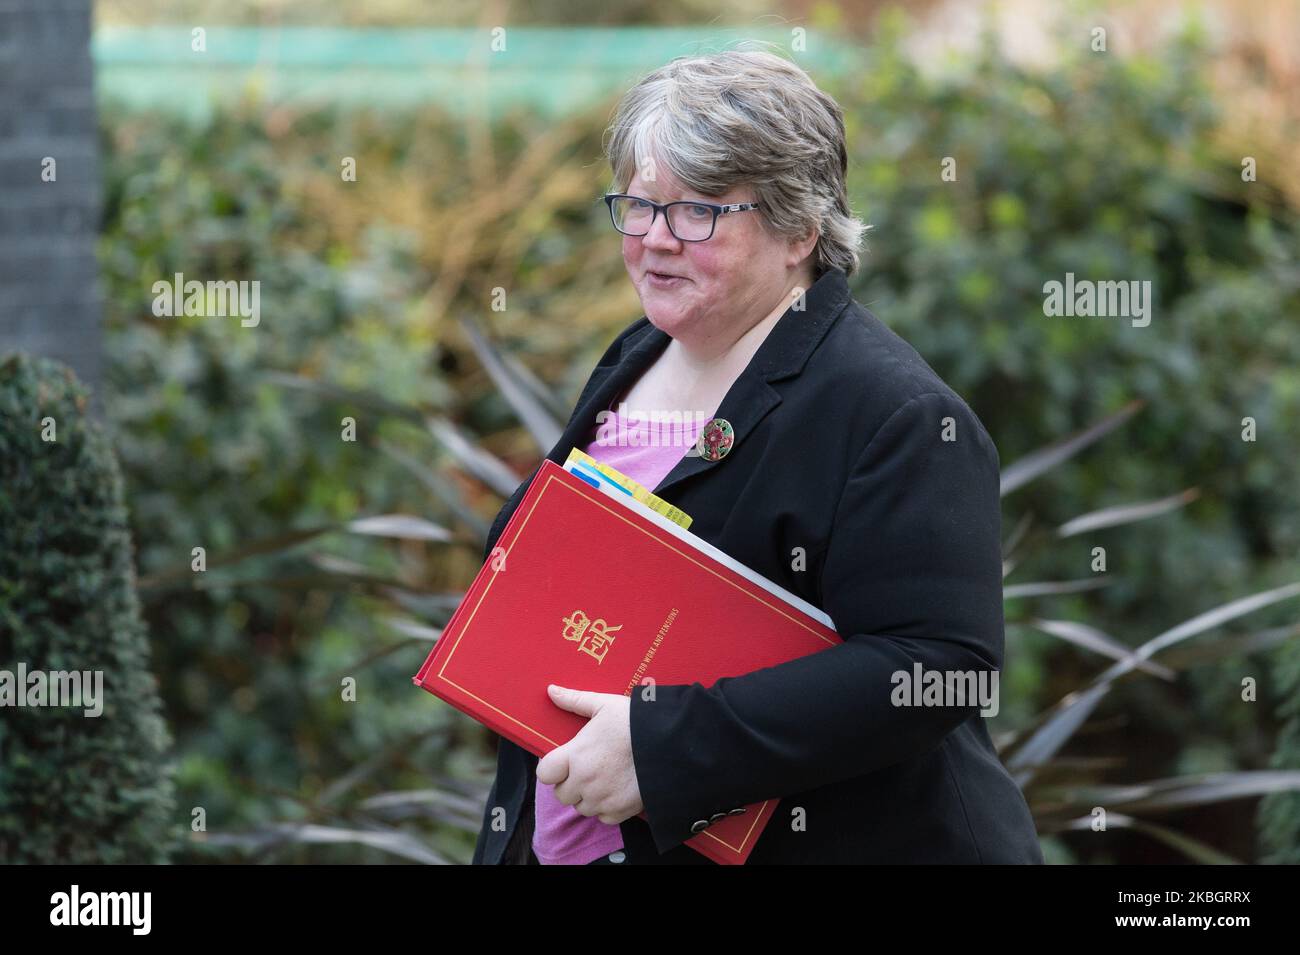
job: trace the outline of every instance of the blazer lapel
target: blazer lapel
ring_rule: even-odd
[[[804,295],[804,310],[787,309],[723,398],[713,417],[727,420],[733,428],[735,446],[741,444],[763,418],[779,405],[783,397],[771,383],[799,375],[811,354],[850,300],[847,278],[842,270],[830,269]],[[650,323],[641,333],[626,340],[616,361],[610,365],[598,365],[570,422],[547,458],[562,466],[573,446],[584,446],[597,422],[596,416],[658,359],[671,337]],[[726,467],[731,454],[715,462],[701,457],[692,447],[652,491],[659,496],[683,480],[712,468]]]
[[[765,379],[754,373],[752,361],[733,384],[714,413],[714,418],[726,419],[733,427],[733,447],[740,444],[759,421],[781,402],[781,395]],[[661,497],[671,486],[704,471],[726,465],[729,455],[716,462],[703,457],[693,447],[686,450],[685,454],[652,492]]]
[[[781,391],[771,383],[799,375],[817,345],[850,301],[847,278],[842,270],[832,269],[827,272],[805,293],[803,310],[787,309],[756,351],[749,363],[725,395],[713,416],[730,422],[733,430],[733,447],[739,446],[765,416],[782,403]],[[652,491],[659,496],[686,479],[711,469],[726,467],[732,456],[728,454],[716,462],[700,456],[693,447]]]
[[[615,395],[620,393],[648,368],[667,345],[670,336],[649,324],[640,333],[624,341],[619,355],[612,364],[596,366],[568,424],[547,458],[563,466],[572,448],[585,446],[596,423],[596,417],[599,412],[608,408]]]

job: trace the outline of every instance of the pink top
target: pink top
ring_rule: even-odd
[[[677,419],[658,422],[627,420],[613,410],[603,424],[598,423],[593,441],[581,450],[653,491],[695,443],[699,430],[708,419],[693,415],[681,415]],[[624,847],[620,826],[603,823],[597,816],[584,816],[556,798],[553,786],[538,780],[535,792],[535,829],[532,844],[533,851],[542,864],[585,864]],[[637,444],[631,444],[626,438],[632,432],[637,432]],[[619,440],[619,427],[626,429],[623,440]]]

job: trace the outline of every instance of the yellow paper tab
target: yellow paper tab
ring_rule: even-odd
[[[647,506],[657,513],[685,529],[689,529],[692,518],[679,508],[656,496],[642,485],[608,465],[598,461],[575,447],[570,450],[566,463],[577,461],[607,477],[611,482],[629,491],[635,500]]]

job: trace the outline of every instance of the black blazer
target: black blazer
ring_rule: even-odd
[[[1001,670],[1003,631],[998,452],[977,417],[912,348],[851,297],[845,273],[833,268],[807,290],[805,310],[788,309],[773,328],[715,411],[733,426],[735,445],[720,461],[686,455],[653,491],[693,517],[690,531],[829,614],[845,643],[795,660],[704,686],[658,685],[652,702],[633,692],[630,713],[634,762],[648,821],[635,817],[620,823],[628,863],[715,864],[682,843],[723,814],[752,802],[780,798],[776,813],[753,850],[748,863],[1042,863],[1031,813],[1019,789],[999,761],[978,706],[893,706],[895,672]],[[536,863],[531,850],[536,756],[498,736],[498,766],[473,859],[474,864]],[[670,337],[642,317],[617,336],[596,366],[559,441],[546,457],[562,465],[572,447],[593,441],[596,419],[662,352]],[[499,512],[488,536],[485,560],[532,478],[531,474]]]

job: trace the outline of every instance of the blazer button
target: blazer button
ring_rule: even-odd
[[[746,807],[738,807],[729,811],[726,815],[735,815],[742,814],[746,812]]]
[[[691,832],[697,834],[708,828],[710,824],[709,820],[702,819],[694,822],[691,827]]]
[[[714,823],[726,817],[729,814],[725,812],[719,812],[710,816],[709,821],[710,824]]]

